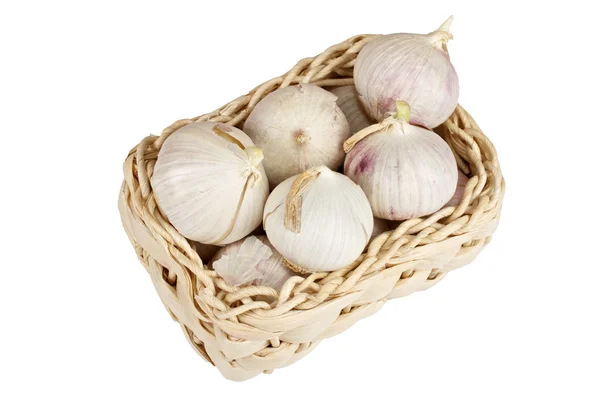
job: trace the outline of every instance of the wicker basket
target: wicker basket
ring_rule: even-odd
[[[161,213],[152,192],[151,179],[158,152],[167,137],[179,128],[193,122],[209,120],[240,126],[258,102],[275,89],[307,81],[322,86],[351,85],[353,66],[357,53],[375,35],[359,35],[331,47],[317,57],[303,59],[286,74],[271,80],[215,111],[196,118],[177,121],[158,136],[145,137],[129,154],[124,164],[125,180],[120,194],[119,207],[123,224],[139,258],[149,274],[160,297],[173,319],[179,323],[192,347],[229,379],[242,380],[292,364],[310,352],[321,340],[341,333],[357,321],[374,313],[389,299],[405,296],[435,285],[450,271],[470,263],[490,240],[498,223],[504,190],[504,184],[494,147],[467,112],[459,106],[449,120],[435,130],[449,143],[455,154],[460,169],[470,178],[460,205],[443,209],[428,217],[409,220],[372,241],[365,253],[348,268],[329,273],[314,273],[305,278],[293,276],[279,292],[269,287],[230,287],[213,271],[206,269],[193,244],[179,234]]]

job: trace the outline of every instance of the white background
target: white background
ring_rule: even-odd
[[[121,399],[269,398],[516,399],[549,398],[598,399],[600,279],[598,216],[599,153],[598,122],[598,26],[590,1],[357,1],[243,2],[57,1],[4,1],[0,3],[0,177],[1,181],[0,398]],[[296,61],[359,33],[430,32],[452,13],[455,17],[450,53],[461,80],[461,101],[496,145],[508,186],[502,220],[492,244],[469,266],[453,273],[431,290],[390,302],[378,313],[335,338],[324,341],[312,354],[290,367],[241,383],[229,382],[195,354],[165,310],[122,229],[116,205],[122,174],[121,164],[130,149],[148,134],[157,134],[175,120],[208,112],[292,67]]]

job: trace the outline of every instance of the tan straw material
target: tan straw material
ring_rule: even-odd
[[[450,271],[470,263],[490,240],[498,223],[504,190],[504,182],[494,147],[467,112],[460,105],[446,122],[436,130],[451,146],[457,158],[459,167],[469,178],[462,201],[458,206],[444,208],[430,216],[404,221],[394,230],[382,234],[372,241],[360,258],[347,268],[329,273],[318,273],[290,278],[280,292],[271,288],[253,286],[231,287],[206,266],[209,260],[201,260],[193,243],[180,235],[159,210],[152,188],[151,179],[158,152],[167,137],[182,126],[199,121],[217,121],[239,127],[259,101],[275,89],[299,83],[311,83],[322,86],[350,85],[356,55],[374,35],[360,35],[331,47],[317,57],[302,59],[287,74],[269,81],[213,112],[191,119],[179,120],[164,130],[160,136],[148,136],[130,152],[124,164],[124,181],[118,201],[123,224],[139,258],[149,274],[161,299],[173,319],[179,323],[188,341],[199,354],[218,368],[227,379],[242,380],[292,364],[310,352],[321,340],[341,333],[357,321],[374,313],[389,299],[405,296],[435,285]]]

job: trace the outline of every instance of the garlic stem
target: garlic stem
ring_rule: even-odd
[[[292,232],[299,233],[301,227],[302,195],[306,190],[308,186],[325,168],[321,166],[319,167],[313,168],[306,171],[296,178],[286,198],[286,210],[284,220],[284,224],[285,228]]]
[[[359,141],[374,133],[382,131],[389,127],[392,124],[402,120],[406,122],[410,121],[411,110],[409,104],[404,101],[400,100],[396,102],[396,114],[392,117],[388,117],[381,122],[367,127],[358,132],[345,141],[343,145],[344,150],[346,153],[350,152]]]
[[[303,134],[305,133],[301,133],[297,135],[296,140],[297,143],[301,144],[305,143],[306,139],[307,139],[306,135]]]
[[[398,120],[403,120],[407,122],[411,121],[410,120],[411,110],[409,105],[406,101],[398,100],[400,101],[396,101],[396,111],[395,118]]]
[[[261,180],[262,176],[259,166],[264,157],[263,153],[261,149],[256,147],[245,148],[244,150],[248,156],[248,159],[251,167],[244,173],[244,179],[247,179],[247,183],[250,183],[250,187],[254,187],[255,184]]]
[[[238,140],[230,134],[231,130],[232,129],[228,126],[223,124],[215,124],[212,129],[214,133],[231,143],[235,144],[243,150],[245,149],[245,146]]]
[[[260,164],[264,157],[263,153],[261,149],[256,147],[252,147],[245,149],[246,154],[247,153],[250,163],[253,167],[257,167]]]
[[[453,21],[454,16],[450,16],[436,31],[430,33],[429,36],[434,44],[442,49],[448,54],[447,45],[449,40],[453,39],[453,35],[450,32],[450,27]]]
[[[390,120],[387,118],[381,122],[367,127],[358,132],[345,141],[343,145],[343,148],[346,153],[350,152],[358,142],[373,133],[381,131],[390,125]]]
[[[432,44],[442,49],[447,53],[447,44],[449,40],[453,39],[453,35],[451,33],[443,31],[434,31],[428,35]]]
[[[440,31],[450,33],[450,27],[452,23],[454,18],[452,14],[437,30],[438,31]]]

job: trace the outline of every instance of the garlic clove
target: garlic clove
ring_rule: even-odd
[[[373,217],[367,198],[360,188],[344,175],[332,171],[323,165],[287,179],[274,189],[266,202],[263,219],[263,225],[272,244],[285,258],[294,269],[304,272],[325,271],[334,271],[349,265],[359,256],[370,238],[373,228]]]
[[[432,129],[448,119],[458,104],[459,88],[458,77],[449,57],[446,44],[453,37],[448,30],[453,19],[451,16],[438,30],[426,35],[402,33],[381,36],[368,43],[359,53],[356,60],[354,71],[355,86],[368,114],[378,121],[385,119],[389,112],[393,112],[396,101],[403,100],[412,106],[411,123]]]
[[[360,101],[354,85],[347,85],[330,89],[330,92],[337,96],[337,104],[343,112],[349,124],[351,133],[355,133],[370,125],[375,123],[365,110],[363,105]]]
[[[399,119],[390,117],[379,124],[361,131],[348,140],[344,145],[348,152],[345,162],[345,174],[362,187],[365,193],[376,217],[388,220],[403,220],[428,215],[440,209],[453,195],[457,185],[458,171],[453,153],[449,146],[440,136],[429,130],[409,124],[410,109],[405,102],[398,102],[396,115]]]
[[[179,129],[166,139],[161,148],[154,169],[152,184],[158,205],[174,227],[186,238],[205,244],[224,245],[235,241],[247,235],[260,225],[262,212],[268,193],[268,184],[261,162],[261,150],[255,147],[251,139],[237,128],[223,124],[211,122],[202,122],[187,125]]]
[[[336,96],[322,88],[308,83],[275,90],[258,103],[245,122],[244,130],[257,146],[263,150],[265,157],[263,164],[272,188],[291,176],[298,174],[307,169],[321,165],[334,169],[343,164],[344,155],[342,144],[351,134],[347,119],[336,103]]]
[[[229,284],[233,286],[237,286],[249,283],[258,286],[268,286],[280,291],[285,282],[291,277],[297,275],[284,265],[283,257],[274,248],[269,242],[266,236],[250,236],[228,245],[220,250],[215,256],[211,264],[212,268]]]

